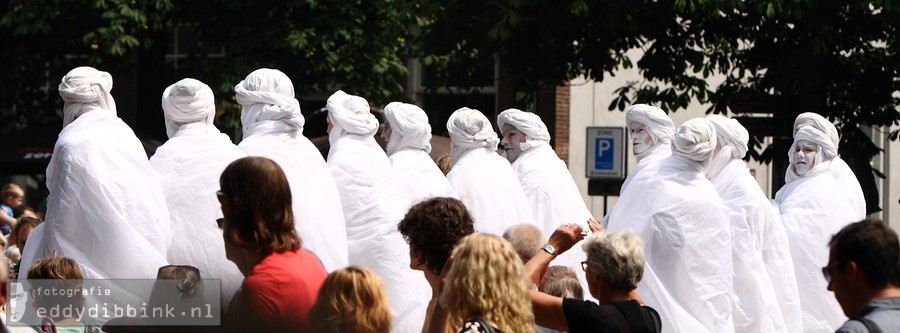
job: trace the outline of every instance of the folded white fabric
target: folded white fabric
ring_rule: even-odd
[[[387,142],[386,151],[389,156],[394,154],[400,149],[408,147],[423,150],[427,153],[431,153],[431,146],[430,141],[432,137],[431,128],[427,114],[419,107],[413,104],[397,102],[392,102],[385,106],[384,111],[385,119],[390,125],[392,132],[389,142]]]
[[[215,106],[214,95],[210,87],[202,82],[191,78],[187,78],[179,81],[174,84],[167,87],[163,93],[161,103],[164,113],[167,133],[168,137],[172,138],[181,126],[190,123],[202,123],[208,125],[212,125],[215,114]]]
[[[328,98],[326,105],[328,112],[328,118],[331,122],[333,126],[332,130],[329,136],[329,141],[350,134],[370,136],[374,134],[377,130],[379,125],[378,121],[371,112],[368,102],[362,97],[347,94],[340,89]]]
[[[497,118],[498,126],[502,132],[504,125],[509,124],[525,134],[527,141],[521,144],[521,150],[526,151],[535,147],[549,144],[551,138],[548,129],[539,116],[533,113],[523,111],[516,109],[509,109],[500,113]]]
[[[73,69],[67,75],[63,77],[58,89],[60,95],[64,101],[63,128],[72,122],[79,116],[84,113],[97,108],[111,112],[114,114],[117,112],[115,102],[110,93],[113,86],[113,80],[109,73],[85,66]]]
[[[811,112],[807,112],[799,115],[795,120],[793,128],[793,135],[796,136],[798,130],[802,127],[811,126],[825,134],[832,142],[836,148],[839,144],[839,136],[836,128],[833,123],[832,123],[822,116],[816,113]]]
[[[455,111],[450,117],[447,124],[447,128],[451,138],[451,158],[454,164],[458,161],[463,152],[471,149],[482,148],[492,151],[496,150],[500,140],[487,117],[477,110],[464,107]]]
[[[672,148],[673,154],[685,157],[698,162],[704,163],[710,160],[717,144],[716,134],[715,129],[711,123],[703,118],[694,118],[684,123],[678,130],[672,140]]]
[[[256,70],[235,86],[236,101],[242,106],[241,120],[243,125],[243,137],[246,138],[253,135],[260,127],[272,126],[286,130],[297,130],[302,131],[305,121],[300,109],[299,102],[296,98],[292,82],[283,72],[275,69],[262,68]]]

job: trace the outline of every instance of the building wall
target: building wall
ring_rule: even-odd
[[[597,82],[583,78],[574,79],[570,83],[568,162],[570,171],[578,186],[583,198],[596,219],[600,219],[604,214],[604,198],[600,196],[591,196],[587,194],[588,183],[585,174],[586,146],[586,127],[591,126],[618,126],[625,127],[625,112],[616,110],[608,112],[607,108],[614,96],[614,90],[630,81],[642,80],[635,70],[620,71],[614,77],[608,76],[604,82]],[[884,154],[872,160],[873,168],[880,170],[886,174],[888,178],[877,180],[882,199],[880,203],[883,211],[868,216],[888,221],[892,228],[900,232],[900,183],[891,184],[890,179],[900,179],[900,142],[887,140],[888,129],[872,130],[874,139],[883,142]],[[686,109],[669,114],[676,126],[680,126],[683,122],[696,117],[705,117],[707,106],[694,102]],[[748,164],[764,192],[771,198],[774,194],[771,188],[770,169],[767,165],[752,161]],[[633,170],[636,161],[629,151],[627,158],[628,170]],[[607,201],[607,211],[615,204],[617,197],[610,196]]]

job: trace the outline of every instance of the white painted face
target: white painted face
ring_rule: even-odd
[[[503,134],[502,143],[506,154],[505,155],[508,161],[512,163],[520,156],[522,152],[521,143],[525,142],[526,138],[525,134],[520,131],[510,124],[504,124],[501,130]]]
[[[804,176],[815,166],[818,147],[809,141],[801,140],[794,145],[793,156],[793,165],[798,176]]]
[[[646,126],[644,124],[636,123],[630,123],[629,126],[632,142],[633,148],[632,150],[634,155],[642,154],[648,150],[653,147],[653,141],[650,133],[646,130]]]
[[[386,143],[390,142],[390,138],[392,134],[392,130],[389,124],[389,122],[385,121],[382,124],[382,128],[381,137],[385,143]]]

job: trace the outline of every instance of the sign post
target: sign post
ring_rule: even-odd
[[[586,169],[585,173],[588,180],[588,195],[602,195],[604,199],[604,216],[607,212],[607,196],[612,195],[619,195],[620,190],[626,176],[626,159],[627,149],[625,127],[587,127],[587,134]]]

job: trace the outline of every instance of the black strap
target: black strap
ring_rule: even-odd
[[[862,323],[870,333],[882,333],[881,329],[880,329],[876,323],[869,319],[860,317],[855,319],[856,320]]]
[[[651,307],[647,306],[642,306],[643,313],[645,317],[645,320],[647,320],[653,324],[653,332],[661,333],[661,325],[662,327],[661,319],[659,314],[656,310]]]
[[[605,304],[599,306],[605,311],[610,318],[612,318],[621,333],[631,333],[630,329],[626,322],[625,318],[617,308],[611,305]]]

